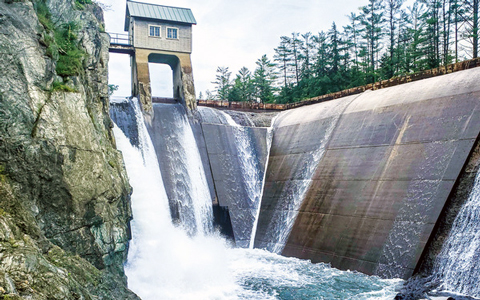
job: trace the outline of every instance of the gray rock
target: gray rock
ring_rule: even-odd
[[[0,25],[0,116],[0,205],[0,292],[15,299],[139,299],[126,286],[126,280],[123,270],[130,235],[128,222],[131,218],[130,197],[131,189],[128,182],[121,155],[116,149],[109,116],[107,76],[108,54],[108,36],[99,29],[104,25],[100,9],[94,5],[89,5],[83,10],[74,10],[73,1],[48,0],[47,4],[52,14],[52,20],[56,26],[73,21],[77,23],[79,47],[87,54],[83,62],[84,70],[77,76],[62,79],[76,93],[52,89],[52,83],[58,77],[55,71],[56,61],[48,56],[44,38],[49,35],[38,20],[33,4],[29,1],[0,2],[1,19]]]

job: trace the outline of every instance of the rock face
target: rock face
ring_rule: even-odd
[[[333,267],[356,270],[389,278],[396,277],[408,278],[412,274],[431,235],[437,220],[479,134],[480,126],[480,67],[425,80],[292,110],[280,115],[275,122],[273,140],[255,246],[268,247],[272,242],[269,232],[270,223],[280,222],[275,216],[295,216],[291,230],[286,233],[284,255],[331,263]],[[305,183],[306,189],[297,206],[292,206],[281,200],[297,193],[291,182]],[[323,150],[310,177],[303,170],[304,162],[323,146]]]
[[[107,65],[108,61],[108,35],[100,32],[104,22],[101,10],[95,4],[79,5],[82,1],[49,0],[44,3],[49,10],[49,18],[55,28],[64,28],[67,23],[75,32],[75,42],[82,53],[81,68],[78,74],[60,77],[56,73],[57,57],[50,52],[49,42],[53,37],[40,22],[32,2],[0,0],[0,11],[0,123],[0,295],[7,294],[14,299],[138,299],[126,286],[126,279],[123,270],[128,244],[131,213],[129,199],[130,191],[120,152],[116,151],[108,111]]]

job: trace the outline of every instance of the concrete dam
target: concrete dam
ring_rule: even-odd
[[[200,107],[190,115],[181,104],[153,104],[153,118],[147,118],[146,127],[155,151],[172,220],[193,237],[197,232],[210,233],[220,226],[223,234],[229,236],[236,247],[265,249],[273,253],[324,263],[341,270],[354,270],[384,278],[409,278],[415,273],[435,274],[447,282],[445,274],[455,272],[443,270],[445,254],[440,254],[450,232],[455,232],[456,215],[460,215],[463,203],[475,202],[478,197],[476,175],[479,169],[480,95],[480,67],[459,72],[289,110],[259,121],[261,114],[245,114]],[[111,116],[133,145],[138,145],[139,123],[132,122],[132,104],[128,102],[112,103]],[[445,289],[463,292],[472,296],[480,296],[480,292],[454,284],[444,284]],[[474,236],[475,243],[468,242],[465,247],[478,247],[467,250],[478,257],[480,240]],[[471,276],[464,273],[466,285],[472,284]],[[471,222],[480,223],[479,218],[463,217]],[[469,266],[473,271],[478,272],[478,266]],[[459,257],[466,250],[456,250]]]
[[[440,214],[479,134],[480,124],[480,68],[456,73],[362,94],[289,111],[279,116],[274,125],[274,133],[255,245],[275,249],[286,255],[326,262],[341,269],[351,269],[388,278],[398,277],[407,278],[414,272]],[[282,239],[275,240],[275,232],[287,230]],[[296,187],[300,185],[305,186],[301,192]],[[317,165],[313,167],[308,166],[312,161]],[[280,247],[270,246],[280,242]]]

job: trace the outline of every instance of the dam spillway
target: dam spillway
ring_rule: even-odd
[[[314,261],[330,263],[333,267],[344,270],[354,270],[387,278],[409,278],[420,263],[438,219],[471,152],[480,130],[480,88],[477,83],[480,76],[480,69],[473,69],[390,88],[374,91],[286,111],[277,116],[272,126],[273,132],[270,153],[267,128],[249,127],[244,129],[248,136],[258,174],[254,186],[258,186],[260,177],[264,185],[258,218],[249,196],[245,168],[239,160],[240,139],[235,137],[234,125],[220,112],[207,109],[189,120],[205,176],[203,189],[210,191],[210,202],[226,209],[232,228],[232,238],[238,247],[248,247],[254,235],[254,247]],[[170,119],[175,114],[156,112],[156,121],[148,126],[164,129],[152,134],[162,139],[176,132]],[[167,193],[177,164],[171,165],[161,170]],[[172,216],[179,212],[168,196]],[[182,111],[183,124],[187,125],[186,112]],[[156,151],[159,157],[167,155],[167,151]],[[176,105],[166,104],[164,108],[172,109]]]
[[[303,157],[315,143],[326,143],[326,150],[317,166],[310,186],[298,210],[294,225],[282,253],[286,255],[326,262],[339,269],[354,269],[369,274],[375,274],[388,278],[408,278],[414,271],[453,186],[478,136],[480,127],[480,68],[465,71],[353,96],[288,111],[279,116],[275,126],[256,240],[255,244],[261,245],[270,242],[271,236],[266,234],[268,226],[277,221],[271,218],[277,210],[289,210],[288,206],[278,206],[279,196],[288,184]],[[328,141],[322,140],[322,134],[332,121],[332,108],[345,103],[345,109],[341,114]]]
[[[129,127],[120,119],[114,131],[118,147],[123,153],[130,182],[133,188],[132,205],[134,219],[132,223],[132,241],[126,267],[126,273],[129,279],[128,286],[144,300],[168,299],[181,300],[199,299],[210,300],[218,299],[235,300],[245,299],[258,300],[273,300],[277,299],[294,300],[312,299],[312,295],[332,299],[386,300],[393,297],[400,280],[385,280],[354,272],[345,272],[334,269],[325,264],[313,264],[308,261],[283,257],[264,250],[254,249],[234,248],[216,233],[189,229],[188,226],[197,226],[195,222],[180,224],[175,220],[170,207],[173,203],[169,200],[164,183],[171,173],[163,173],[158,163],[157,154],[140,112],[138,101],[124,100],[119,103],[112,103],[112,116],[121,115],[117,110],[124,111],[126,106],[133,106],[136,115],[129,122]],[[139,135],[136,140],[126,136],[122,130],[136,128]],[[175,151],[174,155],[186,155],[185,151]],[[206,211],[204,217],[212,219]],[[166,111],[177,107],[169,106]]]

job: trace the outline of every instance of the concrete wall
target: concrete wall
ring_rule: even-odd
[[[190,53],[192,52],[192,26],[164,21],[162,22],[152,20],[150,21],[134,18],[133,25],[133,44],[135,48],[158,49],[168,51]],[[149,25],[161,26],[161,37],[155,37],[149,36]],[[178,28],[178,39],[167,39],[167,27]]]
[[[202,127],[205,140],[206,149],[213,177],[218,203],[222,207],[227,207],[230,214],[235,242],[238,247],[248,247],[257,212],[254,206],[259,204],[252,203],[248,195],[239,158],[239,154],[236,145],[234,127],[226,125],[210,124],[203,123]],[[263,179],[264,172],[267,161],[268,150],[266,141],[267,139],[267,128],[263,128],[245,127],[251,142],[252,149],[252,153],[257,161],[259,168],[260,178]],[[257,185],[261,185],[260,181]]]
[[[276,122],[255,246],[266,246],[271,239],[266,235],[275,211],[284,210],[288,213],[289,207],[279,205],[278,196],[289,181],[306,179],[292,176],[311,149],[322,142],[326,149],[318,163],[283,252],[284,255],[310,259],[315,262],[330,262],[333,267],[356,270],[389,278],[396,277],[407,278],[413,273],[443,207],[479,133],[480,126],[480,68],[460,72],[322,103],[289,111],[279,116]],[[339,105],[345,105],[337,120],[333,119]],[[333,123],[334,129],[327,138],[323,133]],[[337,107],[334,114],[329,114],[333,107]]]

